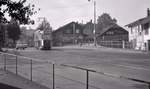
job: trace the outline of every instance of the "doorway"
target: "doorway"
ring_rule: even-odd
[[[150,52],[150,40],[148,40],[148,49]]]

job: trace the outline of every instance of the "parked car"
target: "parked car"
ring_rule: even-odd
[[[29,46],[25,43],[17,43],[16,45],[16,49],[23,49],[23,50]]]

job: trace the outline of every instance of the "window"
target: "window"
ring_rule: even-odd
[[[80,32],[80,30],[78,29],[76,29],[76,33],[79,34]]]
[[[113,35],[115,33],[113,31],[109,31],[105,34],[109,35]]]
[[[102,40],[106,39],[105,38],[105,36],[102,36]]]
[[[142,35],[142,28],[141,30],[140,26],[137,27],[138,31],[137,29],[138,32],[138,35]]]
[[[131,26],[131,34],[133,34],[133,30]]]
[[[142,32],[140,30],[139,35],[142,35]]]
[[[71,34],[72,33],[71,29],[66,29],[68,30],[65,30],[66,35],[67,34]]]
[[[143,27],[145,31],[145,35],[148,35],[149,33],[149,23],[144,24],[144,27]]]

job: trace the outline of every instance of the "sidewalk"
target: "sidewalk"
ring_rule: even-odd
[[[6,71],[5,71],[2,69],[0,69],[0,83],[1,84],[4,85],[2,84],[8,85],[12,87],[15,87],[13,88],[8,88],[11,89],[50,89],[46,87],[38,84],[34,82],[31,82],[31,81],[24,78],[20,76],[16,76],[16,75],[10,72]],[[0,85],[0,88],[4,87],[4,86],[3,86]],[[4,89],[6,89],[6,87],[8,87],[9,86],[5,86],[5,87]]]

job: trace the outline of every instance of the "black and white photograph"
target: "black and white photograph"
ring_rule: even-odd
[[[150,89],[150,0],[0,0],[0,89]]]

